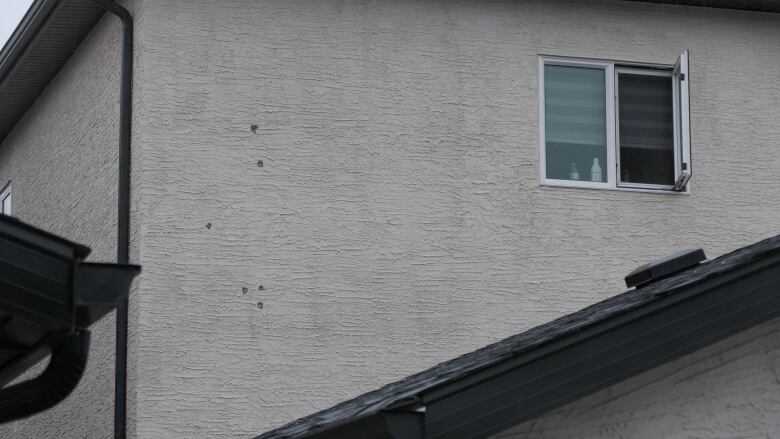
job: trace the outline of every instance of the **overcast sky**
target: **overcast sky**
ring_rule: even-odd
[[[8,38],[13,32],[15,28],[31,4],[33,0],[0,0],[0,47],[4,46]]]

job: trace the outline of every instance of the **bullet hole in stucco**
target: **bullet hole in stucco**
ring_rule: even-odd
[[[206,224],[206,228],[210,230],[212,227],[212,222],[211,224],[210,222]]]
[[[242,294],[247,294],[248,292],[248,288],[246,287],[242,287]]]
[[[252,133],[257,134],[257,129],[258,131],[259,126],[255,124],[252,124],[250,128]]]
[[[259,285],[258,288],[259,291],[264,291],[265,289],[263,285]]]
[[[262,168],[264,165],[263,161],[261,160],[260,159],[257,163],[257,166]]]
[[[264,306],[263,302],[258,302],[257,305],[258,309],[261,309],[262,310]]]

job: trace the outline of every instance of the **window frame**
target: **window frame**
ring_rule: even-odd
[[[12,192],[12,183],[9,181],[4,188],[0,192],[0,214],[11,216],[13,211]],[[5,213],[4,207],[6,198],[9,200],[9,211]]]
[[[609,90],[613,87],[614,75],[614,63],[606,61],[541,56],[539,59],[540,97],[539,105],[540,125],[540,178],[543,185],[555,186],[589,188],[612,189],[615,176],[615,159],[614,148],[610,148],[610,144],[614,145],[614,118],[610,118],[609,114],[614,112],[614,100],[609,98]],[[583,180],[576,181],[570,180],[551,179],[546,177],[546,141],[545,96],[544,92],[545,82],[544,68],[548,65],[600,69],[604,70],[605,80],[605,110],[607,114],[605,131],[607,161],[606,166],[607,182],[595,182]]]
[[[540,55],[538,59],[539,91],[539,136],[540,140],[539,159],[539,177],[542,186],[599,189],[670,194],[690,194],[690,182],[680,191],[674,190],[674,185],[662,185],[620,182],[618,171],[620,148],[618,134],[619,125],[618,102],[618,74],[627,72],[651,75],[668,76],[672,78],[673,95],[675,182],[680,176],[682,163],[686,163],[689,173],[691,168],[690,151],[690,123],[688,86],[682,87],[679,77],[680,73],[684,74],[687,82],[687,51],[685,51],[674,65],[630,62],[544,55]],[[607,179],[606,183],[583,180],[576,181],[547,178],[546,154],[545,87],[545,69],[547,65],[604,69],[605,75],[606,127]],[[687,117],[689,123],[682,123],[683,117]]]

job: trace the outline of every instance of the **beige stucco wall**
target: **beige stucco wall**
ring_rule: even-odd
[[[580,400],[543,417],[520,425],[491,439],[600,439],[604,438],[649,439],[690,439],[775,438],[780,436],[780,334],[780,320],[775,320],[743,333]]]
[[[114,262],[116,253],[117,155],[119,36],[117,23],[111,18],[99,24],[22,120],[0,146],[0,185],[10,180],[13,186],[13,214],[22,220],[91,247],[92,252],[88,260],[98,262]],[[80,384],[66,400],[51,410],[21,421],[0,425],[0,438],[113,438],[115,320],[112,312],[92,327],[91,349],[86,371]]]
[[[138,184],[143,292],[138,300],[134,432],[142,438],[201,437],[248,437],[622,291],[622,277],[638,264],[682,248],[702,246],[711,256],[778,233],[776,185],[779,179],[780,53],[778,16],[681,7],[609,2],[514,1],[297,1],[145,1],[137,44],[141,54],[139,103],[143,114],[136,122],[134,147],[142,153]],[[538,54],[550,54],[672,64],[684,48],[691,51],[691,69],[694,178],[691,196],[538,187]]]

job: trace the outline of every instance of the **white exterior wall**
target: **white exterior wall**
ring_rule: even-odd
[[[491,439],[599,439],[606,438],[623,439],[691,439],[775,438],[780,436],[780,320],[777,319],[709,347],[570,404],[546,416],[527,422],[496,436]]]
[[[22,220],[92,248],[88,261],[114,263],[116,255],[117,179],[119,68],[119,42],[118,21],[105,18],[89,36],[39,99],[0,146],[0,184],[13,183],[12,214]],[[86,371],[79,385],[67,399],[52,409],[24,420],[0,425],[0,438],[55,438],[59,439],[112,438],[113,433],[115,337],[115,320],[112,312],[91,327],[91,345]],[[34,372],[42,370],[41,363]]]
[[[638,264],[680,249],[703,246],[711,257],[777,233],[780,125],[779,16],[720,10],[612,2],[510,1],[317,1],[162,0],[143,2],[137,46],[141,54],[139,107],[134,142],[142,239],[138,247],[144,270],[136,317],[134,434],[144,438],[198,437],[219,438],[248,437],[622,291],[622,277]],[[537,55],[547,54],[672,64],[685,48],[691,51],[693,176],[691,196],[539,187]],[[763,342],[778,346],[777,336]]]

